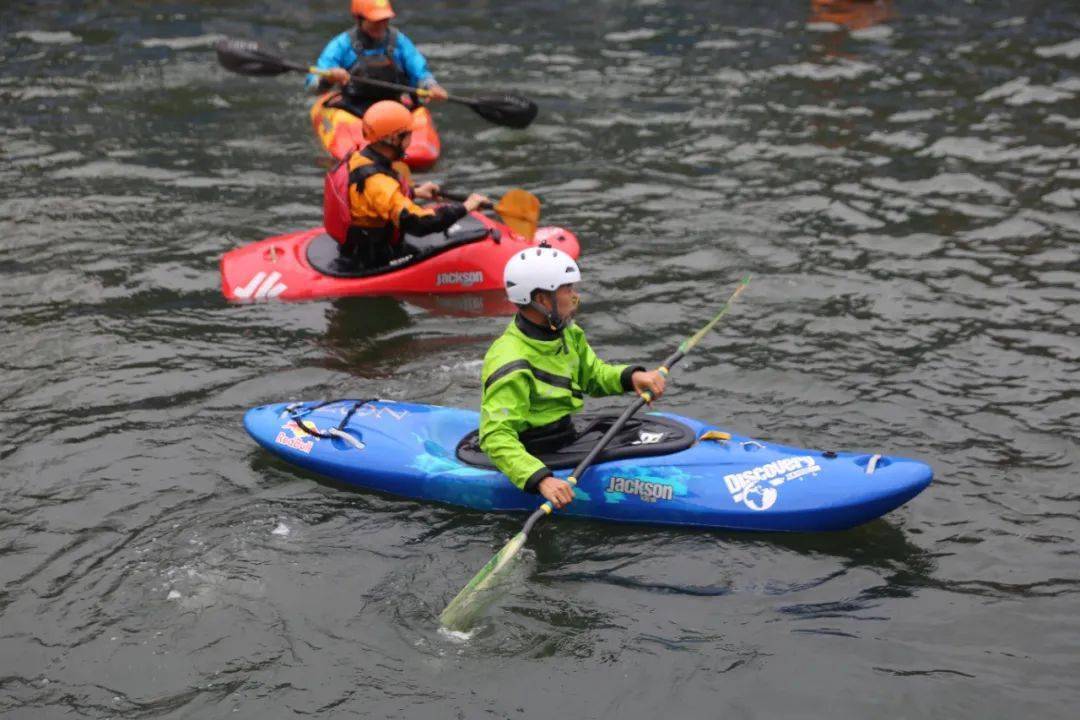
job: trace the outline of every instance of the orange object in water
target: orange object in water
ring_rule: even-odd
[[[827,22],[844,27],[850,30],[856,30],[868,28],[884,22],[893,16],[892,0],[811,0],[811,22]]]
[[[332,92],[321,96],[311,108],[310,117],[315,131],[321,143],[335,159],[341,159],[354,150],[363,148],[368,144],[364,138],[362,119],[340,108],[326,107],[326,102],[337,93]],[[431,113],[427,107],[420,106],[412,111],[413,119],[412,138],[404,160],[413,170],[424,170],[430,167],[437,161],[441,151],[441,143]]]

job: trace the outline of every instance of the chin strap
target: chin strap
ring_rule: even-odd
[[[554,293],[548,293],[552,301],[552,308],[549,309],[535,300],[530,302],[529,307],[530,307],[543,315],[548,323],[551,330],[560,333],[565,329],[565,320],[559,315],[556,301],[555,303]]]
[[[567,317],[563,317],[559,314],[554,292],[549,291],[548,295],[551,300],[552,306],[551,310],[534,300],[530,302],[529,307],[543,315],[552,331],[557,332],[562,343],[563,351],[568,352],[564,331],[569,326],[576,311],[577,304],[574,310]]]

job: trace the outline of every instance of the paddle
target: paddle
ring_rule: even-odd
[[[497,203],[487,203],[481,206],[485,209],[494,209],[504,223],[516,233],[529,240],[533,239],[538,226],[541,206],[540,201],[536,196],[522,189],[517,188],[507,191]],[[413,185],[411,170],[404,161],[394,161],[393,167],[398,176],[409,186]],[[445,199],[463,203],[467,199],[466,195],[439,190],[438,196]]]
[[[516,188],[508,191],[495,203],[486,203],[481,207],[494,210],[508,227],[518,234],[530,240],[534,238],[539,222],[541,206],[539,199],[531,193],[522,189]],[[468,196],[439,190],[438,195],[443,198],[458,202],[464,202]]]
[[[233,39],[222,39],[215,47],[219,63],[230,71],[249,76],[274,76],[289,72],[310,73],[326,77],[329,71],[293,63],[271,53],[252,41]],[[525,128],[532,123],[538,112],[537,105],[525,97],[509,94],[475,97],[449,96],[448,101],[470,107],[479,115],[492,123],[513,128]],[[421,98],[430,98],[431,92],[427,89],[407,86],[353,75],[352,81],[405,93],[414,94]]]
[[[440,624],[445,628],[453,630],[464,630],[469,620],[483,607],[483,603],[478,603],[484,591],[493,586],[495,577],[518,555],[535,523],[545,515],[550,515],[554,509],[550,501],[545,501],[528,519],[521,530],[481,569],[447,606],[440,615]],[[576,485],[578,480],[630,418],[644,405],[652,400],[651,394],[645,391],[627,408],[566,479],[572,485]],[[677,350],[662,363],[658,370],[666,379],[671,368],[696,346],[719,322],[727,313],[739,295],[751,281],[748,275],[741,282],[715,317],[692,336],[680,344]]]

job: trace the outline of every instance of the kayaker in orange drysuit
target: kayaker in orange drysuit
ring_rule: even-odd
[[[403,158],[410,141],[413,119],[409,109],[395,101],[383,100],[372,105],[363,116],[364,137],[369,144],[364,150],[352,153],[348,158],[348,197],[350,226],[341,247],[342,256],[365,268],[376,268],[386,265],[408,251],[401,239],[404,234],[419,236],[445,231],[468,213],[490,202],[484,195],[473,193],[463,203],[449,202],[429,208],[416,204],[413,199],[435,199],[440,189],[436,183],[426,182],[412,189],[409,180],[393,166]]]

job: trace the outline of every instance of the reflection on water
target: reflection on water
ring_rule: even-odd
[[[811,0],[810,23],[830,23],[854,32],[880,24],[894,16],[893,0]]]
[[[823,35],[822,41],[825,57],[839,57],[854,60],[858,58],[858,53],[850,47],[850,39],[854,37],[864,41],[886,39],[892,35],[892,29],[882,24],[894,17],[893,0],[811,0],[811,10],[808,27]]]

